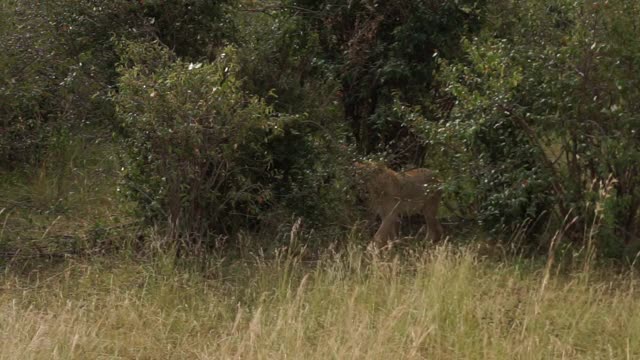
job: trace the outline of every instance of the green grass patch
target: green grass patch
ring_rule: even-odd
[[[5,259],[15,254],[25,258],[32,256],[56,256],[62,254],[72,254],[101,247],[103,241],[113,241],[113,231],[132,221],[127,214],[128,205],[118,193],[118,181],[119,177],[117,151],[113,143],[101,141],[101,137],[86,135],[73,138],[67,137],[57,140],[51,151],[36,165],[27,166],[8,172],[0,172],[0,251]]]

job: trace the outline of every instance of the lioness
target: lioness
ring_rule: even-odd
[[[442,227],[436,217],[442,194],[441,182],[430,169],[418,168],[399,173],[392,170],[383,165],[370,162],[359,162],[355,164],[358,177],[364,186],[366,203],[371,215],[381,218],[381,224],[374,236],[374,241],[380,243],[393,239],[396,235],[397,225],[402,215],[423,214],[426,223],[428,234],[436,241],[440,240],[443,234]]]

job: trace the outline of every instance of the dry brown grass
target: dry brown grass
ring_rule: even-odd
[[[170,257],[141,265],[120,259],[107,266],[107,258],[93,264],[70,262],[56,270],[19,276],[6,272],[0,280],[0,359],[329,359],[542,359],[563,358],[586,359],[634,359],[640,357],[640,302],[637,276],[630,274],[613,276],[593,270],[589,273],[575,272],[563,275],[551,274],[545,288],[540,290],[545,268],[524,260],[499,263],[481,261],[474,250],[457,250],[443,246],[432,251],[409,255],[400,260],[384,260],[363,251],[352,249],[310,265],[291,258],[268,261],[259,257],[249,261],[219,262],[203,272],[175,268]]]

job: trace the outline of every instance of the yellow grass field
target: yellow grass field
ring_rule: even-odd
[[[0,279],[0,359],[422,359],[640,359],[640,295],[638,277],[631,272],[620,274],[581,269],[555,271],[556,267],[521,259],[499,261],[483,259],[474,248],[456,248],[445,245],[422,252],[406,253],[400,257],[382,256],[352,247],[339,254],[327,255],[317,262],[306,263],[291,255],[268,260],[260,256],[234,261],[211,260],[205,270],[176,265],[170,256],[142,262],[123,259],[95,259],[90,263],[70,260],[54,268],[22,275],[7,270]]]

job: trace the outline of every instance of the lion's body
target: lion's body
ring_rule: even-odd
[[[396,234],[397,225],[401,216],[419,214],[423,215],[429,233],[436,242],[442,237],[442,228],[436,217],[442,193],[441,182],[430,169],[419,168],[399,173],[384,166],[371,163],[359,163],[357,166],[362,177],[366,192],[367,207],[371,213],[381,219],[381,224],[374,237],[374,241],[379,242],[391,240]]]

